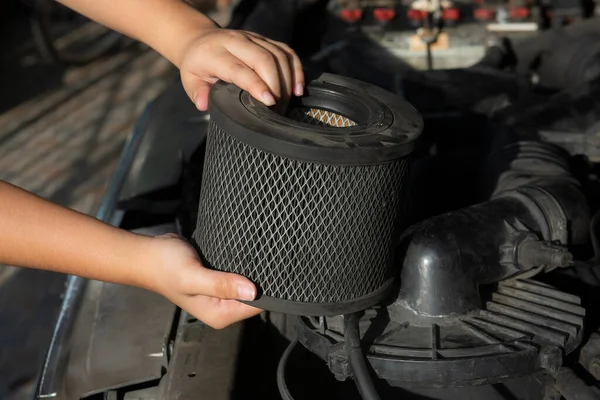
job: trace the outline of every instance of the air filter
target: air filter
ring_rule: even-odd
[[[209,104],[211,120],[207,141],[197,225],[194,237],[206,266],[243,275],[255,282],[259,291],[257,300],[250,304],[264,309],[302,315],[337,315],[360,310],[378,303],[388,294],[394,279],[392,263],[401,214],[401,202],[406,191],[404,184],[411,150],[422,128],[422,120],[414,109],[394,95],[372,85],[329,74],[323,74],[307,83],[304,97],[293,99],[285,116],[276,113],[232,84],[216,83],[211,91]]]

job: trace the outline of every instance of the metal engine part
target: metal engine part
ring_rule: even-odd
[[[481,309],[468,316],[433,322],[411,319],[403,315],[394,315],[394,308],[368,310],[361,320],[360,330],[366,334],[362,339],[368,351],[367,359],[380,378],[395,386],[406,388],[450,388],[498,384],[511,379],[520,378],[545,370],[552,374],[558,372],[563,362],[563,355],[571,353],[581,343],[585,310],[581,306],[581,299],[536,281],[518,279],[501,283]],[[315,321],[304,317],[299,323],[299,341],[325,360],[334,375],[340,379],[347,379],[351,377],[344,345],[343,317],[328,317]],[[377,331],[379,336],[369,337],[369,331]]]
[[[370,311],[361,326],[363,332],[378,332],[372,337],[363,337],[368,360],[379,377],[394,386],[447,388],[469,386],[491,385],[545,371],[556,374],[563,365],[563,356],[567,356],[579,346],[582,340],[585,312],[579,297],[556,289],[546,283],[526,278],[558,268],[569,268],[574,260],[567,247],[587,242],[590,217],[583,194],[569,173],[564,152],[544,143],[516,142],[491,155],[485,179],[496,183],[492,198],[480,204],[427,219],[406,230],[398,251],[402,264],[399,293],[393,304]],[[350,378],[343,337],[343,323],[326,317],[315,327],[306,318],[300,321],[299,342],[326,360],[331,372],[342,379]]]

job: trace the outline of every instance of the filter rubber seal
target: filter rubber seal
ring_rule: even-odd
[[[335,303],[313,303],[292,301],[268,296],[260,296],[257,300],[248,302],[243,300],[241,302],[261,309],[295,315],[310,316],[331,316],[342,315],[361,311],[380,303],[390,295],[394,287],[394,279],[389,279],[381,288],[362,297]]]

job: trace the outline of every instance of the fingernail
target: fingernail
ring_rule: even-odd
[[[295,86],[295,95],[298,96],[302,96],[304,92],[304,86],[302,83],[298,82]]]
[[[265,91],[262,96],[263,103],[268,106],[272,106],[276,104],[276,102],[273,96],[270,92],[266,91]]]
[[[255,288],[251,285],[240,285],[238,288],[238,292],[239,300],[250,301],[254,300],[256,295],[256,293]]]
[[[204,107],[205,108],[202,103],[202,99],[200,98],[196,98],[194,101],[194,103],[197,109],[201,111],[204,111]]]

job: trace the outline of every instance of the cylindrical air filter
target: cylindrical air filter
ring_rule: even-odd
[[[361,310],[378,303],[388,294],[394,278],[392,261],[397,238],[409,156],[422,129],[422,119],[415,109],[391,93],[369,84],[329,74],[323,74],[307,83],[304,97],[292,99],[286,115],[279,115],[232,84],[216,83],[211,90],[209,105],[211,120],[207,141],[197,225],[194,238],[207,267],[246,276],[257,284],[259,297],[251,304],[264,309],[302,315],[336,315]]]

